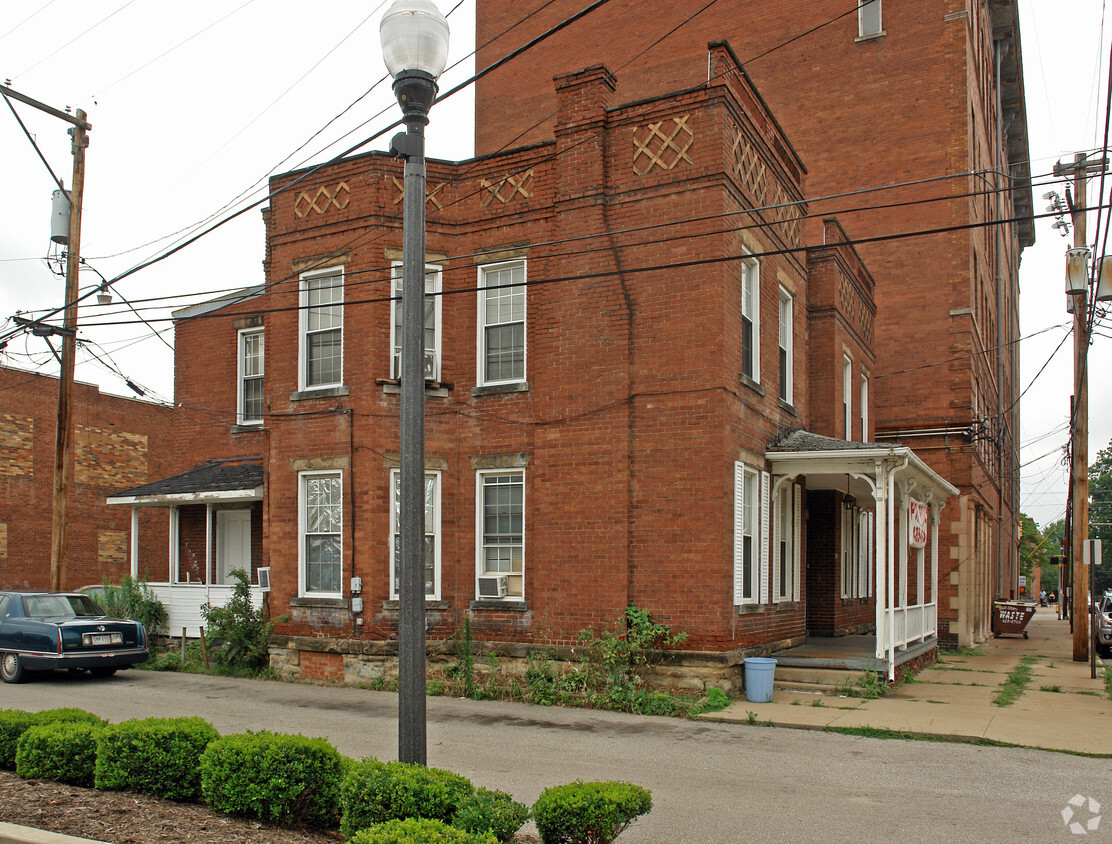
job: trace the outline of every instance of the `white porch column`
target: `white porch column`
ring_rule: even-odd
[[[939,555],[938,551],[939,539],[939,529],[942,505],[932,501],[930,505],[931,523],[930,545],[931,561],[931,592],[932,600],[935,610],[933,616],[933,629],[929,633],[938,636],[938,620],[941,608],[941,602],[939,588]]]
[[[139,557],[139,527],[138,506],[132,506],[131,511],[130,542],[130,572],[133,579],[137,579],[139,574],[138,555]]]
[[[901,491],[901,497],[899,508],[898,550],[899,568],[899,606],[906,611],[908,603],[909,538],[908,534],[910,499],[905,486]]]
[[[895,546],[895,484],[894,473],[889,469],[887,480],[887,495],[888,499],[886,535],[888,566],[887,574],[888,616],[888,633],[887,650],[888,672],[890,681],[894,680],[895,646],[895,582],[894,561],[896,557]]]
[[[886,553],[887,543],[885,537],[887,526],[887,481],[882,464],[878,462],[876,466],[876,479],[875,490],[876,512],[874,522],[874,557],[873,564],[875,572],[875,622],[877,646],[876,651],[876,659],[883,659],[886,648],[885,598],[886,594]]]
[[[211,586],[213,574],[213,544],[212,540],[213,532],[213,508],[212,504],[206,504],[206,526],[205,559],[205,574],[206,600],[208,600],[209,590]]]
[[[169,509],[168,540],[168,582],[175,583],[180,581],[179,552],[180,510],[175,506]]]

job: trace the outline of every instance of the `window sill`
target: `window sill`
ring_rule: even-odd
[[[477,397],[491,395],[519,393],[528,392],[531,387],[530,382],[526,381],[507,384],[500,384],[480,386],[473,387],[471,391],[472,397]]]
[[[765,396],[766,392],[765,388],[759,384],[759,383],[743,373],[739,373],[739,380],[742,385],[752,390],[762,397]]]
[[[442,600],[425,599],[424,606],[426,610],[445,611],[449,609],[448,601]],[[398,599],[391,599],[382,601],[382,610],[388,612],[395,612],[399,611],[400,603]]]
[[[736,607],[737,613],[739,615],[759,614],[765,611],[764,605],[760,604],[744,604]]]
[[[256,424],[239,424],[231,426],[231,433],[235,434],[242,433],[256,432],[264,430],[264,426],[261,422]]]
[[[291,607],[310,608],[323,608],[334,609],[338,608],[347,609],[351,605],[347,599],[336,597],[303,597],[291,597],[289,603]]]
[[[302,401],[307,400],[340,397],[349,395],[351,389],[347,386],[335,386],[315,389],[308,389],[291,392],[290,397],[290,401]]]
[[[447,398],[454,387],[454,383],[426,380],[425,385],[425,393],[427,397]],[[401,392],[400,379],[377,379],[376,384],[382,387],[382,391],[384,395],[400,395]]]
[[[799,602],[783,600],[782,601],[776,602],[775,605],[777,611],[797,611],[801,606]]]
[[[472,600],[469,604],[469,610],[488,611],[525,612],[529,609],[527,601],[519,600],[477,599],[479,600]]]
[[[778,398],[777,401],[780,409],[795,417],[799,417],[799,412],[795,406],[781,398]]]
[[[877,32],[859,36],[855,38],[855,42],[859,43],[878,39],[886,36],[886,31],[882,30]]]

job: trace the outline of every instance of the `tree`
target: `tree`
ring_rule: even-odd
[[[1025,514],[1021,513],[1019,547],[1020,574],[1026,577],[1029,585],[1032,581],[1032,577],[1036,568],[1040,570],[1042,589],[1049,591],[1057,588],[1057,569],[1049,563],[1049,557],[1057,552],[1058,545],[1051,534],[1051,528],[1041,532],[1033,520]]]
[[[1089,487],[1090,499],[1089,522],[1089,538],[1102,539],[1102,562],[1094,568],[1095,596],[1099,596],[1105,589],[1112,588],[1112,519],[1112,442],[1110,445],[1100,451],[1095,462],[1089,468]]]

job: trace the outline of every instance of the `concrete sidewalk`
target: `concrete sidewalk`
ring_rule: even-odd
[[[1027,627],[1029,638],[1009,637],[990,640],[976,648],[976,654],[942,654],[939,662],[887,697],[872,700],[777,689],[770,704],[736,700],[725,710],[702,717],[713,720],[813,729],[832,727],[871,727],[960,740],[986,739],[1035,748],[1112,755],[1112,703],[1105,690],[1101,659],[1097,660],[1097,679],[1091,679],[1089,662],[1072,662],[1072,638],[1067,621],[1056,619],[1054,608],[1040,608]],[[993,702],[1009,675],[1026,655],[1031,658],[1031,678],[1024,692],[1009,706],[998,706]]]

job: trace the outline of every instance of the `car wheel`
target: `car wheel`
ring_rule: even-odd
[[[118,669],[114,667],[102,667],[100,668],[95,668],[91,669],[91,672],[94,677],[112,677]]]
[[[0,677],[6,683],[22,683],[26,677],[26,672],[17,653],[9,652],[5,652],[0,655]]]

